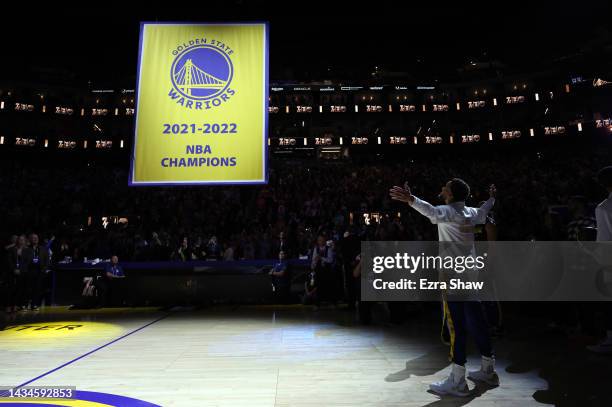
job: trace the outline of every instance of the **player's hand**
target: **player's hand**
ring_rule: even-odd
[[[496,186],[493,184],[491,184],[489,188],[489,194],[491,198],[495,198],[496,196]]]
[[[394,200],[411,204],[414,200],[414,196],[412,196],[409,186],[405,183],[404,187],[396,186],[390,189],[390,197]]]

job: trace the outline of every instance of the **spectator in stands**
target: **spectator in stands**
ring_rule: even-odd
[[[356,294],[357,286],[354,280],[353,273],[358,262],[357,258],[361,250],[360,246],[361,242],[359,238],[351,230],[347,230],[339,242],[340,253],[342,260],[343,273],[347,304],[349,309],[355,309],[357,297]]]
[[[273,267],[269,274],[271,276],[273,295],[275,303],[285,303],[289,302],[290,296],[291,277],[289,268],[284,251],[279,251],[279,260]]]
[[[289,246],[286,238],[285,237],[285,233],[286,232],[282,231],[279,233],[278,240],[277,248],[279,251],[288,252],[289,250]]]
[[[231,242],[228,246],[223,253],[223,260],[228,261],[234,261],[235,259],[236,248],[234,247],[236,246],[234,242]]]
[[[221,256],[221,248],[219,244],[216,236],[212,236],[208,242],[206,246],[206,259],[209,260],[218,260]]]
[[[302,303],[305,305],[315,304],[315,310],[319,309],[318,308],[320,303],[319,299],[318,286],[318,279],[316,274],[314,270],[311,270],[307,276],[304,286],[304,293],[302,297]]]
[[[201,259],[205,259],[206,257],[206,252],[204,247],[203,246],[202,242],[202,238],[198,236],[195,240],[191,248],[192,250],[192,257],[194,260]]]
[[[123,305],[125,301],[125,280],[126,276],[122,267],[119,263],[118,255],[112,255],[110,263],[106,264],[103,274],[96,277],[96,285],[100,302],[99,306],[116,305],[114,304]]]
[[[39,236],[34,233],[30,235],[30,260],[28,270],[26,276],[26,296],[30,309],[34,310],[38,310],[41,304],[44,288],[45,275],[48,271],[49,261],[49,253],[47,248],[40,245],[39,242]]]
[[[188,261],[195,260],[195,257],[191,248],[189,245],[189,241],[188,237],[183,237],[180,245],[172,256],[173,260],[184,261]]]
[[[149,244],[145,238],[140,234],[136,234],[134,238],[134,252],[133,256],[134,260],[139,260],[141,261],[146,259],[149,254]]]
[[[328,300],[335,301],[337,284],[334,267],[335,263],[335,255],[333,245],[333,241],[326,241],[325,235],[319,235],[315,246],[312,251],[311,262],[311,269],[315,274],[318,284],[318,298],[321,300]]]
[[[372,319],[372,302],[368,301],[361,301],[361,289],[356,290],[358,302],[358,310],[360,322],[366,325],[370,324]],[[353,281],[358,288],[361,281],[362,265],[361,258],[361,254],[358,254],[355,259],[356,264],[352,272]]]
[[[65,260],[66,258],[71,256],[71,253],[70,248],[66,239],[62,239],[59,249],[59,254],[58,252],[57,258],[61,261]]]
[[[122,259],[144,256],[147,260],[180,259],[173,244],[194,225],[215,225],[218,219],[224,221],[224,227],[215,230],[210,226],[191,232],[198,236],[215,234],[221,242],[236,241],[234,258],[251,259],[275,253],[282,248],[288,256],[310,255],[312,236],[320,229],[342,231],[341,225],[349,222],[363,229],[363,235],[373,239],[373,233],[393,239],[435,240],[435,232],[424,221],[409,213],[386,218],[398,209],[388,198],[384,186],[401,174],[404,180],[419,177],[417,188],[422,191],[434,189],[433,180],[447,177],[450,171],[460,173],[467,179],[484,176],[504,183],[509,199],[499,205],[500,240],[549,239],[567,239],[566,219],[553,231],[545,221],[549,206],[567,206],[569,196],[581,194],[591,202],[597,194],[589,167],[596,163],[607,163],[609,155],[604,147],[594,151],[589,143],[575,144],[568,138],[547,146],[547,156],[522,148],[515,150],[488,150],[486,160],[456,160],[454,148],[433,159],[425,153],[413,156],[408,167],[400,170],[391,160],[380,161],[364,157],[362,163],[356,155],[353,162],[328,164],[322,161],[314,162],[306,168],[287,172],[283,162],[271,161],[269,186],[249,188],[217,187],[213,188],[136,190],[127,188],[127,171],[102,161],[91,167],[83,167],[78,160],[67,160],[64,168],[50,168],[46,163],[30,162],[23,157],[0,161],[0,174],[20,174],[19,183],[15,177],[0,177],[0,189],[4,192],[0,205],[0,232],[6,234],[21,228],[44,231],[59,230],[64,244],[54,248],[59,260],[76,252],[73,261],[78,263],[81,255],[99,256],[100,251],[119,254]],[[90,226],[80,227],[86,214],[99,212],[102,208],[109,213],[133,213],[128,224],[108,225],[108,229],[98,230],[95,220]],[[134,235],[144,236],[148,227],[158,231],[162,246],[145,254],[135,252]],[[37,185],[38,191],[48,198],[45,210],[40,210],[32,200],[26,199],[29,190],[25,185]],[[374,222],[368,226],[363,225],[363,210],[381,213],[385,219],[380,227]],[[286,236],[268,247],[261,244],[263,234],[276,237],[281,229]],[[206,213],[193,205],[199,201],[206,202]],[[43,176],[54,182],[36,184]],[[150,202],[164,202],[164,205],[151,205]],[[50,212],[66,216],[48,216]]]
[[[22,310],[27,308],[27,274],[32,260],[31,251],[27,244],[26,235],[20,235],[17,240],[15,246],[11,247],[8,254],[9,268],[9,272],[12,272],[13,278],[11,282],[11,291],[12,295],[8,302],[9,307],[13,310]]]
[[[160,238],[158,233],[157,232],[153,232],[152,231],[150,243],[151,242],[150,246],[149,255],[150,255],[149,259],[152,260],[162,260],[163,258],[163,254],[162,253],[163,249],[163,245]]]

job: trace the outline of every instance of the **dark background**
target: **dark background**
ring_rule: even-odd
[[[413,5],[408,2],[332,2],[308,1],[276,2],[229,0],[221,1],[141,2],[137,4],[109,1],[51,5],[26,2],[18,5],[3,4],[4,14],[0,25],[1,73],[5,79],[28,80],[39,78],[49,82],[69,81],[74,85],[115,86],[133,86],[136,67],[139,21],[240,21],[265,20],[270,22],[271,80],[309,81],[314,80],[348,80],[408,78],[425,81],[453,81],[461,70],[472,63],[487,63],[495,65],[497,74],[545,69],[578,53],[603,49],[610,40],[610,8],[608,2],[544,2],[540,4],[523,4],[515,2],[490,2],[479,4],[442,5]]]

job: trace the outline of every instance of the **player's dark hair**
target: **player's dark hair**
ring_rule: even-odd
[[[598,182],[607,188],[612,188],[612,166],[608,166],[603,168],[598,172],[597,176]]]
[[[459,178],[453,178],[450,182],[450,189],[453,196],[453,199],[455,202],[464,201],[467,199],[470,194],[470,187],[466,182]]]

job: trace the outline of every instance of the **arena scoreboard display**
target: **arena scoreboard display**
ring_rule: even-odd
[[[267,182],[268,53],[268,23],[146,23],[141,22],[134,138],[129,182],[131,186],[214,184],[262,184]]]

